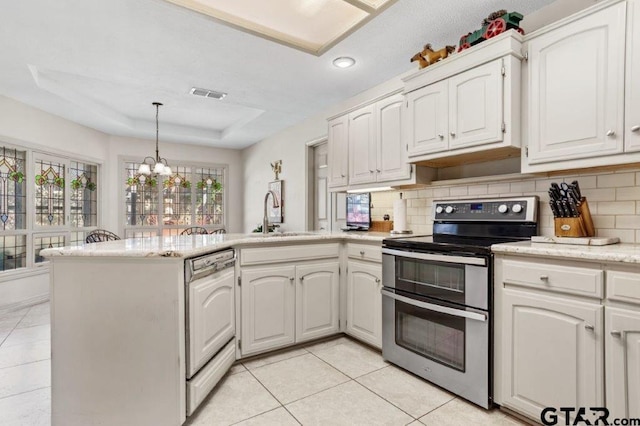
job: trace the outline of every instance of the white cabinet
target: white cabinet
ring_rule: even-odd
[[[424,154],[453,151],[458,149],[503,141],[503,91],[502,60],[497,60],[472,69],[445,80],[407,94],[406,111],[409,155],[413,157]]]
[[[522,37],[514,31],[509,31],[485,43],[418,72],[404,79],[406,101],[403,108],[404,131],[403,137],[408,149],[409,162],[438,167],[445,167],[475,161],[485,161],[519,155],[520,151],[520,108],[521,54],[520,49]]]
[[[640,151],[640,79],[637,78],[640,74],[640,1],[636,0],[627,1],[627,63],[625,87],[625,97],[626,101],[625,110],[625,131],[624,135],[625,139],[626,151],[631,152],[635,152]]]
[[[407,161],[406,149],[402,140],[402,109],[403,99],[402,95],[396,94],[351,112],[348,116],[349,129],[348,133],[349,147],[349,185],[394,181],[409,179],[411,175],[411,167]]]
[[[329,121],[328,126],[328,155],[329,159],[328,166],[328,188],[335,188],[346,187],[348,183],[348,116],[340,116]]]
[[[369,105],[352,112],[348,116],[348,135],[349,157],[349,184],[354,184],[375,182],[376,178],[377,157],[376,154],[376,128],[375,105]]]
[[[528,150],[523,157],[522,172],[534,172],[610,164],[611,161],[624,162],[624,155],[617,160],[611,160],[606,157],[624,153],[624,118],[625,50],[621,48],[625,43],[626,2],[620,2],[606,7],[599,4],[577,15],[571,20],[553,25],[530,35],[525,48],[528,54],[526,94],[527,124],[525,134]],[[577,163],[577,159],[593,159]]]
[[[346,332],[356,338],[379,348],[382,344],[382,322],[381,277],[381,265],[377,263],[349,260],[347,272],[347,315]]]
[[[503,296],[502,310],[505,315],[501,324],[503,336],[502,347],[502,367],[503,405],[539,420],[542,409],[546,407],[603,407],[604,400],[602,379],[603,375],[602,336],[603,328],[601,304],[591,303],[511,289],[505,289]]]
[[[623,309],[606,306],[605,311],[605,325],[606,392],[607,400],[607,407],[610,411],[612,418],[640,418],[640,309]]]
[[[188,288],[189,294],[189,312],[188,319],[189,323],[190,351],[189,368],[188,375],[190,376],[198,370],[235,335],[235,300],[234,296],[235,274],[233,267],[227,269],[191,283]]]
[[[337,333],[339,329],[339,263],[336,261],[327,263],[303,265],[296,266],[296,279],[297,283],[296,294],[296,343]]]
[[[243,355],[259,352],[291,344],[295,342],[295,267],[287,265],[267,267],[255,267],[243,269],[241,278],[242,310],[242,335],[241,350]]]
[[[339,311],[340,307],[338,245],[334,243],[311,245],[292,245],[263,248],[250,248],[242,249],[240,254],[242,266],[240,285],[242,332],[240,346],[242,357],[333,334],[339,332]],[[295,259],[305,259],[313,253],[319,258],[332,256],[324,261],[312,261],[300,262]],[[272,262],[261,266],[250,266],[265,263],[268,259]],[[288,253],[292,261],[281,256]]]

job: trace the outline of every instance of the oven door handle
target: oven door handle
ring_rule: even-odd
[[[452,308],[429,303],[423,302],[393,293],[383,288],[381,291],[382,295],[396,300],[410,305],[458,317],[462,317],[474,320],[483,321],[487,321],[487,315],[480,313],[466,311]]]
[[[383,248],[382,251],[383,254],[392,255],[398,257],[410,258],[414,259],[430,261],[435,261],[447,263],[466,264],[473,265],[486,266],[486,259],[482,258],[439,254],[427,253],[423,253]]]

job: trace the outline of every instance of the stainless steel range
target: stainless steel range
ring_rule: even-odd
[[[492,313],[493,258],[490,248],[491,244],[525,240],[537,234],[537,197],[433,201],[433,236],[383,240],[383,354],[384,358],[484,408],[490,408],[492,401]]]

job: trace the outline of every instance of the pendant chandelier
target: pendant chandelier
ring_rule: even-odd
[[[158,137],[159,134],[158,119],[159,106],[164,105],[159,102],[153,102],[153,104],[156,108],[156,133],[155,158],[149,156],[144,158],[138,169],[138,173],[147,176],[151,175],[151,173],[162,175],[171,175],[172,171],[167,162],[167,160],[159,156]]]

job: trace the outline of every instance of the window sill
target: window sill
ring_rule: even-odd
[[[18,279],[26,278],[39,275],[48,274],[49,272],[49,265],[48,264],[29,268],[25,268],[18,270],[13,270],[0,272],[0,283],[11,281]]]

